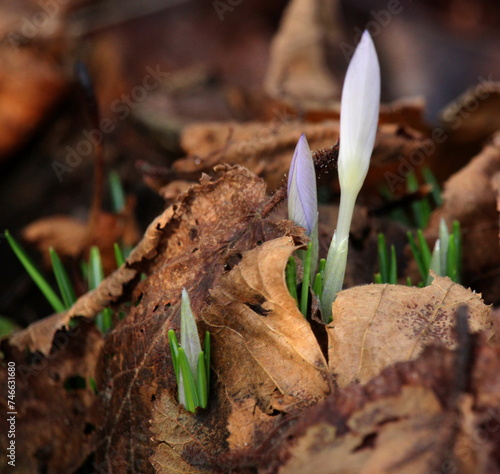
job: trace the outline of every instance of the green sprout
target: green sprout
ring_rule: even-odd
[[[26,252],[7,229],[4,234],[10,246],[25,269],[45,297],[56,313],[62,312],[68,309],[63,302],[43,276]]]
[[[122,212],[126,206],[126,199],[125,194],[122,183],[118,174],[116,171],[111,171],[109,174],[109,186],[111,194],[111,200],[113,212],[118,213]]]
[[[52,264],[53,270],[58,286],[60,292],[64,303],[65,309],[69,309],[73,305],[76,300],[75,292],[71,281],[63,265],[61,260],[54,248],[50,248],[49,252]]]
[[[51,248],[49,250],[53,271],[59,291],[60,297],[54,290],[30,258],[27,253],[10,233],[7,229],[4,234],[10,246],[25,269],[52,307],[56,313],[66,311],[76,302],[76,296],[73,285],[55,249]],[[97,247],[91,247],[89,261],[81,260],[80,265],[83,279],[87,281],[89,290],[95,289],[102,281],[104,277],[100,252]],[[121,182],[116,172],[111,172],[109,179],[112,205],[115,212],[121,212],[125,207],[125,196]],[[108,307],[96,316],[96,324],[103,334],[107,332],[112,328],[112,312]],[[125,263],[125,257],[130,253],[131,248],[121,246],[115,242],[114,249],[116,262],[118,267]]]
[[[100,283],[104,280],[104,274],[100,252],[98,246],[92,246],[90,250],[88,269],[88,284],[89,290],[93,290],[97,288]],[[112,327],[112,310],[109,308],[104,308],[96,317],[96,325],[103,334],[107,333]]]
[[[205,332],[204,349],[202,352],[196,321],[192,311],[188,293],[183,287],[181,302],[181,342],[180,345],[174,330],[169,330],[168,335],[175,375],[178,387],[178,401],[189,411],[194,413],[198,407],[207,408],[208,400],[210,372],[210,332]]]
[[[380,233],[378,235],[378,245],[379,273],[375,274],[375,283],[397,284],[397,265],[396,254],[394,245],[391,245],[390,250],[390,257],[388,253],[384,234]]]
[[[429,274],[429,270],[433,270],[438,276],[448,276],[454,281],[458,283],[460,282],[462,252],[461,245],[460,225],[458,221],[454,221],[452,225],[452,230],[450,234],[444,220],[441,219],[439,229],[439,238],[437,239],[432,254],[426,241],[422,230],[418,228],[416,240],[411,232],[407,233],[410,246],[423,282],[427,285],[431,284],[433,277]]]
[[[411,203],[411,207],[416,224],[418,228],[425,228],[427,225],[430,217],[431,211],[429,200],[425,196],[424,198],[416,200]],[[415,172],[407,176],[407,192],[412,193],[417,192],[419,188],[419,184]]]

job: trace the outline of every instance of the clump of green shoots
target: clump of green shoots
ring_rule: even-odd
[[[4,234],[11,248],[25,269],[56,313],[67,311],[77,300],[73,284],[70,279],[58,254],[53,247],[49,249],[53,272],[59,290],[59,294],[55,291],[31,259],[27,253],[7,229]],[[101,257],[98,247],[94,246],[90,249],[89,262],[81,261],[82,275],[88,283],[88,289],[93,290],[103,281],[104,275]],[[110,176],[111,203],[115,212],[121,212],[125,205],[125,197],[122,185],[117,174],[112,172]],[[96,316],[96,325],[102,333],[108,332],[112,326],[112,317],[113,313],[108,307]],[[117,266],[121,266],[125,260],[124,252],[118,243],[114,243],[114,249]],[[131,249],[125,249],[126,254]]]
[[[69,310],[76,300],[76,296],[73,285],[67,273],[57,252],[52,248],[49,249],[53,272],[58,286],[59,294],[55,291],[26,252],[7,229],[4,234],[10,246],[25,269],[44,296],[52,307],[55,313],[59,313]],[[104,277],[100,253],[98,248],[94,246],[90,251],[89,262],[84,262],[83,269],[83,273],[88,277],[88,286],[89,290],[95,289],[102,281]],[[108,307],[96,316],[96,324],[102,333],[108,332],[112,326],[112,312]]]
[[[422,281],[419,286],[429,285],[432,281],[431,270],[440,276],[447,276],[455,282],[460,283],[461,265],[461,246],[460,225],[458,221],[453,221],[451,234],[449,231],[444,220],[442,218],[439,229],[439,237],[436,242],[432,253],[426,241],[422,229],[417,229],[415,237],[410,230],[407,234],[411,250],[417,264]],[[375,283],[382,283],[397,284],[397,265],[395,249],[393,244],[389,255],[384,234],[378,234],[378,251],[379,271],[374,278]],[[408,286],[413,286],[411,281],[408,277],[407,282]]]
[[[180,345],[174,330],[169,330],[168,335],[175,375],[178,387],[178,401],[189,411],[194,413],[198,407],[206,408],[208,402],[210,371],[210,332],[205,332],[204,349],[202,352],[196,321],[192,311],[189,296],[187,292],[183,287],[181,301],[181,327],[180,332],[181,342]]]
[[[378,234],[377,251],[379,263],[379,272],[375,274],[375,283],[397,284],[397,264],[396,253],[394,245],[390,246],[390,255],[387,250],[386,240],[384,234],[380,233]]]
[[[461,265],[461,246],[460,225],[458,221],[453,221],[451,233],[449,232],[444,220],[441,219],[439,229],[439,238],[437,239],[432,254],[421,229],[417,230],[416,237],[410,232],[408,232],[408,238],[412,252],[417,264],[422,280],[425,285],[429,285],[433,279],[428,270],[433,270],[438,276],[448,276],[454,281],[460,283]]]

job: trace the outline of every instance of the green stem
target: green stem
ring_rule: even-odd
[[[309,243],[305,256],[304,262],[304,266],[302,286],[300,304],[300,309],[304,317],[308,316],[307,315],[308,303],[309,290],[311,274],[311,263],[312,243]]]

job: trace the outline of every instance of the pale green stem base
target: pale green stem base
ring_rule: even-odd
[[[337,294],[342,288],[345,274],[348,249],[348,244],[349,232],[355,203],[357,196],[358,192],[341,192],[341,196],[339,213],[336,230],[329,248],[324,274],[324,282],[323,291],[321,299],[321,309],[323,322],[327,323],[331,321],[332,317],[332,306]]]

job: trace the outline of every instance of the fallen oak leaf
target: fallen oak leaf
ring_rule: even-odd
[[[452,331],[454,323],[454,312],[461,305],[466,304],[470,311],[470,327],[473,332],[492,329],[491,309],[483,303],[480,296],[451,281],[448,277],[435,276],[431,285],[423,288],[418,288],[396,285],[372,285],[356,287],[340,292],[333,305],[333,322],[327,326],[329,341],[329,366],[339,386],[343,387],[357,381],[364,383],[378,374],[386,367],[396,362],[413,359],[419,355],[425,345],[440,343],[451,349],[455,347]]]

